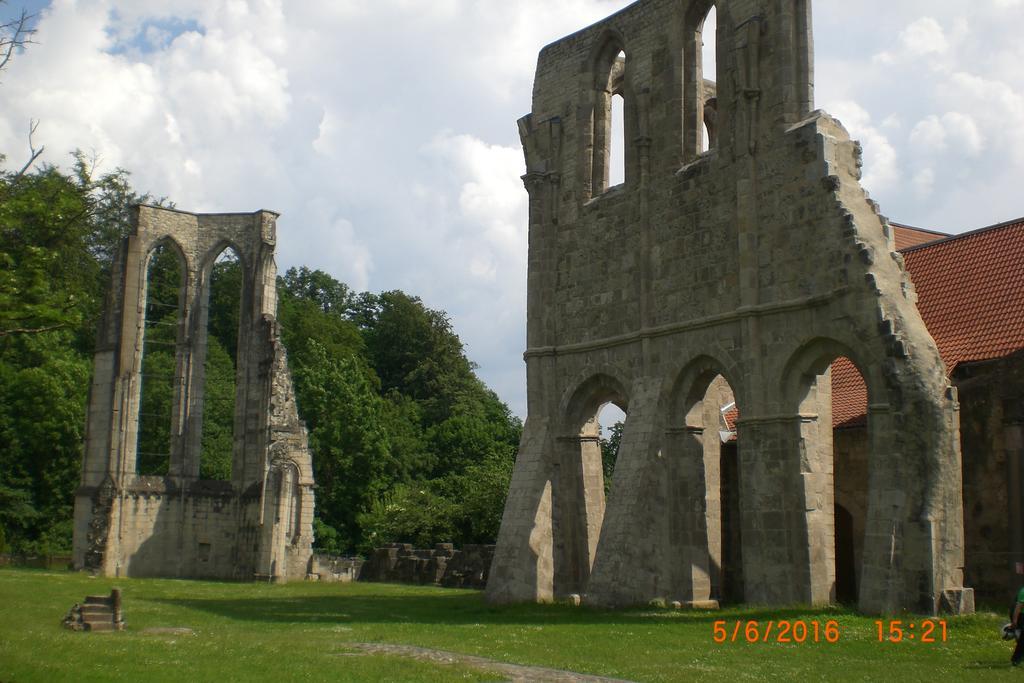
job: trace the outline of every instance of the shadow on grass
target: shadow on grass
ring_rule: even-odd
[[[576,625],[683,624],[705,625],[717,620],[777,620],[816,617],[824,619],[851,615],[847,610],[799,608],[729,608],[719,611],[672,611],[650,608],[609,610],[561,605],[538,605],[534,604],[495,606],[486,604],[481,593],[467,594],[389,595],[383,593],[368,595],[303,595],[285,598],[149,598],[150,602],[199,611],[238,621],[281,623],[394,624],[398,623],[458,625],[463,624],[557,624]]]

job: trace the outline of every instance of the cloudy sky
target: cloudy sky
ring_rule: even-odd
[[[543,45],[630,4],[622,0],[129,0],[8,0],[7,14],[24,6],[40,12],[36,42],[0,75],[0,148],[11,166],[21,166],[28,153],[26,134],[30,119],[39,120],[36,142],[46,146],[45,161],[64,165],[75,147],[97,154],[104,169],[120,166],[132,171],[135,186],[194,211],[279,210],[279,266],[305,265],[325,270],[359,290],[403,289],[448,312],[483,377],[520,416],[525,413],[525,371],[526,194],[518,177],[524,172],[515,121],[529,110],[535,55]],[[815,0],[817,106],[837,115],[865,147],[865,184],[888,216],[901,222],[955,233],[1024,215],[1024,43],[1016,36],[1024,18],[1024,0],[861,0]]]

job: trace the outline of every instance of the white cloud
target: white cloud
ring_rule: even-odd
[[[917,197],[922,200],[928,198],[933,192],[935,180],[935,171],[931,168],[924,168],[915,173],[912,184]]]
[[[318,127],[318,134],[316,138],[312,143],[312,147],[317,153],[330,156],[336,152],[342,141],[341,138],[344,132],[344,126],[338,115],[330,111],[324,111]]]
[[[357,233],[356,227],[348,220],[338,216],[332,208],[318,201],[309,209],[315,220],[304,230],[302,246],[291,244],[282,256],[292,256],[283,262],[283,267],[299,264],[332,273],[358,291],[368,289],[374,267],[374,261],[370,250]],[[295,250],[298,249],[299,257],[295,258]]]
[[[525,263],[526,235],[526,211],[527,199],[521,179],[525,171],[522,150],[514,148],[488,144],[471,136],[442,134],[432,142],[428,149],[447,158],[463,179],[458,203],[462,216],[469,224],[484,227],[483,236],[496,252],[519,255],[513,261]]]
[[[938,116],[931,115],[917,124],[910,133],[910,143],[928,151],[944,150],[946,147],[946,131],[944,126]]]
[[[911,132],[909,140],[910,144],[918,148],[919,153],[932,154],[944,152],[952,147],[957,152],[969,156],[977,156],[983,151],[985,144],[984,137],[972,116],[956,112],[949,112],[941,116],[931,115],[916,124]]]
[[[873,124],[869,113],[854,101],[842,101],[834,104],[831,113],[839,119],[852,137],[862,143],[864,159],[862,183],[872,193],[876,188],[890,188],[899,183],[898,154],[886,135]]]
[[[1024,213],[999,192],[1006,190],[1005,178],[1024,178],[1024,73],[1017,66],[1024,58],[1024,48],[1015,37],[1015,27],[1024,16],[1020,4],[967,4],[946,0],[908,0],[898,3],[866,0],[855,9],[847,4],[817,3],[815,26],[818,106],[833,112],[852,101],[869,113],[887,140],[873,140],[870,134],[855,133],[865,144],[865,179],[885,213],[903,222],[953,231],[979,227]],[[907,126],[885,125],[894,115]],[[876,182],[879,176],[894,178],[890,185]],[[872,156],[871,145],[882,144],[879,154]],[[865,61],[864,54],[881,55]]]
[[[909,54],[918,56],[936,53],[945,53],[949,47],[943,28],[933,17],[923,17],[909,25],[899,36],[900,43]]]

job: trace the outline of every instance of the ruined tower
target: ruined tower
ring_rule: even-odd
[[[276,320],[276,214],[265,210],[250,214],[198,214],[141,205],[135,209],[132,232],[123,241],[113,266],[112,283],[98,337],[88,415],[82,480],[75,502],[74,565],[112,576],[152,576],[202,578],[286,580],[305,577],[312,547],[313,475],[305,428],[299,419],[285,353]],[[200,479],[209,308],[215,260],[228,248],[236,254],[241,276],[229,480],[215,481]],[[154,456],[139,449],[140,419],[149,419],[139,399],[145,386],[157,381],[153,368],[144,372],[143,356],[156,343],[159,325],[166,339],[171,409],[163,428],[169,431],[159,477],[139,474],[139,459]],[[148,275],[159,253],[173,262],[181,282],[175,281],[168,301],[155,302]]]
[[[887,222],[859,185],[861,153],[839,122],[813,107],[811,0],[640,0],[616,14],[542,49],[537,67],[532,113],[519,121],[529,194],[528,413],[487,590],[491,601],[545,601],[576,593],[593,605],[627,605],[659,599],[701,602],[719,595],[728,572],[741,578],[739,599],[758,604],[828,603],[835,599],[836,564],[830,364],[845,357],[860,371],[868,392],[869,485],[863,537],[857,559],[859,607],[866,612],[972,610],[973,594],[962,586],[963,532],[957,402],[938,352],[915,307],[915,295]],[[627,412],[611,496],[605,501],[596,416],[607,401]],[[612,97],[624,98],[624,182],[610,187]],[[720,456],[718,395],[735,396],[737,458],[729,467]],[[705,17],[716,6],[717,74],[704,73],[701,54]],[[737,471],[732,488],[724,486],[728,468]]]

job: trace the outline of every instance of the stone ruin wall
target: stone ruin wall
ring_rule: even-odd
[[[411,543],[393,543],[374,549],[367,560],[360,557],[339,557],[324,555],[314,555],[311,562],[310,579],[324,582],[345,582],[358,581],[432,585],[454,588],[484,589],[487,581],[495,547],[491,545],[467,544],[457,550],[452,543],[438,543],[431,549],[416,549]]]
[[[592,605],[626,605],[657,599],[695,603],[709,599],[715,572],[714,453],[709,453],[704,405],[709,385],[725,377],[738,402],[739,516],[744,600],[761,604],[827,603],[835,599],[834,501],[829,364],[840,355],[853,360],[869,386],[870,467],[858,602],[864,612],[972,610],[972,592],[963,588],[964,553],[958,405],[937,350],[917,311],[914,292],[887,223],[859,185],[861,152],[838,121],[813,108],[810,0],[720,0],[717,4],[717,80],[712,121],[700,58],[701,28],[709,0],[641,0],[607,19],[543,48],[537,63],[532,113],[520,121],[529,192],[528,413],[487,592],[492,602],[545,601],[580,593]],[[596,413],[609,400],[628,413],[610,499],[604,499]],[[625,98],[625,183],[608,188],[610,98],[616,92]],[[706,120],[716,144],[705,152],[700,137]]]
[[[114,264],[111,288],[98,337],[88,414],[82,480],[75,499],[74,566],[113,576],[288,580],[305,578],[312,553],[313,474],[304,425],[299,420],[289,370],[276,319],[276,214],[264,210],[250,214],[196,214],[142,205],[135,210],[132,232],[123,242]],[[136,455],[148,267],[155,246],[169,242],[178,253],[184,273],[177,337],[169,470],[166,476],[137,475]],[[243,272],[236,382],[232,481],[204,481],[199,479],[209,286],[214,261],[229,245],[238,253]]]
[[[1018,353],[995,361],[959,366],[954,374],[963,405],[961,420],[964,473],[966,579],[980,594],[1000,605],[1005,602],[1021,578],[1013,573],[1015,563],[1024,560],[1024,471],[1021,466],[1024,458],[1024,353]]]
[[[452,588],[466,588],[483,589],[486,585],[495,549],[494,545],[466,544],[460,549],[455,549],[452,543],[437,543],[433,549],[415,549],[412,544],[395,543],[376,549],[362,566],[359,575],[361,581],[435,585]]]

